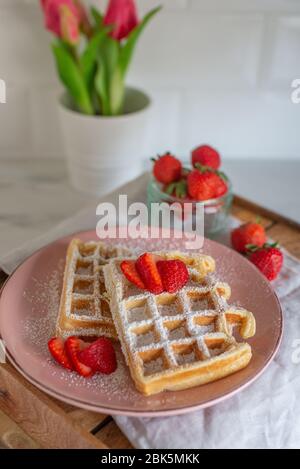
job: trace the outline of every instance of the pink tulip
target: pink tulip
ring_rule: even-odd
[[[88,16],[85,6],[81,3],[81,0],[73,0],[74,4],[77,9],[80,19],[80,23],[81,29],[87,36],[91,36],[92,33],[92,29]]]
[[[71,45],[75,45],[79,42],[80,38],[80,34],[79,25],[78,19],[66,5],[62,5],[60,9],[60,26],[61,36],[67,43]]]
[[[69,19],[73,25],[71,28],[73,30],[72,35],[74,35],[74,27],[76,21],[78,29],[81,20],[79,11],[72,0],[40,0],[42,8],[44,12],[45,20],[45,24],[46,28],[57,36],[62,38],[61,23],[62,21],[61,16],[66,16],[66,8],[70,14],[68,16],[72,15],[72,20]],[[66,22],[65,18],[63,21]]]
[[[104,19],[104,25],[113,25],[114,27],[110,34],[113,38],[120,41],[128,36],[131,31],[138,25],[138,20],[136,8],[134,0],[110,0]]]

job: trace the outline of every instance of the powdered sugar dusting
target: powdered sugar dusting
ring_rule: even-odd
[[[164,368],[163,358],[159,357],[155,359],[148,362],[144,362],[143,366],[144,368],[144,375],[147,376],[153,375],[153,374],[161,372]]]
[[[169,339],[172,340],[179,340],[184,338],[188,336],[188,331],[187,333],[186,327],[182,326],[178,327],[169,331]]]
[[[49,354],[47,345],[49,338],[53,336],[59,307],[63,273],[64,267],[64,259],[61,259],[56,269],[42,282],[37,279],[33,279],[35,286],[35,293],[33,295],[24,290],[23,296],[31,305],[32,315],[28,317],[24,320],[23,332],[26,339],[34,348],[35,353],[45,358],[42,366],[49,368],[49,372],[52,376],[64,381],[69,388],[88,388],[90,392],[96,395],[100,393],[105,393],[107,400],[129,400],[136,399],[140,396],[137,392],[131,379],[121,351],[119,345],[115,345],[118,366],[116,371],[110,375],[97,374],[88,379],[82,377],[77,374],[65,370],[58,365],[53,368],[53,361]]]
[[[56,269],[42,282],[38,279],[34,278],[33,281],[35,285],[35,291],[34,296],[26,291],[23,292],[24,297],[31,305],[32,315],[26,318],[23,329],[26,339],[34,346],[36,351],[41,354],[48,354],[47,342],[54,333],[56,320],[59,308],[62,276],[64,267],[64,261],[62,258],[58,264]]]
[[[74,372],[69,372],[62,369],[58,366],[51,374],[54,378],[56,376],[61,380],[70,388],[83,388],[88,389],[90,393],[96,397],[100,394],[105,394],[106,400],[111,401],[131,401],[140,397],[136,390],[128,372],[128,369],[125,363],[124,358],[119,346],[115,346],[118,366],[115,372],[109,375],[101,374],[96,374],[90,378],[84,378]],[[52,361],[49,356],[47,359],[48,365]]]
[[[197,359],[193,350],[192,352],[188,353],[181,354],[177,356],[177,360],[178,364],[183,365],[183,364],[187,364],[195,362]]]
[[[147,308],[146,303],[145,305],[137,307],[132,308],[128,310],[128,322],[133,322],[146,320],[149,316],[147,313]]]

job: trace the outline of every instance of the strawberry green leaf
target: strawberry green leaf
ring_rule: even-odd
[[[208,172],[212,172],[216,174],[223,180],[226,182],[230,181],[229,180],[226,174],[222,171],[216,170],[209,166],[203,165],[200,163],[198,162],[193,166],[197,169],[202,173]]]
[[[165,190],[166,194],[173,195],[175,192],[175,196],[178,198],[182,198],[186,197],[187,193],[187,183],[185,180],[181,180],[181,181],[169,183]]]
[[[180,198],[185,198],[187,194],[187,183],[184,179],[176,184],[176,188],[175,191],[177,197]]]
[[[200,164],[202,163],[197,162],[195,165],[195,168],[199,170],[201,173],[208,172],[213,172],[213,169],[211,167]]]
[[[255,221],[255,223],[259,224],[263,223],[262,222],[261,216],[257,215],[259,216],[256,216]]]
[[[252,244],[248,244],[245,246],[247,251],[254,252],[260,249],[257,245]]]
[[[172,195],[175,189],[175,183],[172,183],[168,184],[165,190],[166,193],[170,195]]]
[[[263,247],[266,248],[277,248],[279,247],[279,243],[277,241],[272,243],[269,242],[264,244]]]
[[[223,181],[228,182],[228,180],[229,180],[227,176],[224,172],[216,170],[215,173],[216,171],[216,173]]]

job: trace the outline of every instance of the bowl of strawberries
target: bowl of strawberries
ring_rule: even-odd
[[[153,159],[153,165],[152,176],[148,185],[147,195],[148,205],[150,210],[153,203],[159,203],[176,204],[172,207],[190,207],[187,209],[181,210],[179,214],[183,219],[184,223],[191,223],[198,212],[197,207],[200,203],[203,207],[204,219],[204,234],[208,237],[213,237],[226,228],[233,197],[232,185],[225,173],[220,170],[221,164],[221,157],[217,150],[208,145],[200,145],[191,152],[191,164],[182,164],[179,158],[168,152]]]

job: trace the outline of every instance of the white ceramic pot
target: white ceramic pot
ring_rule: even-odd
[[[150,136],[151,102],[149,97],[141,91],[127,87],[125,99],[124,114],[120,116],[109,117],[99,116],[87,116],[75,111],[72,107],[66,93],[61,97],[60,105],[61,122],[65,144],[70,180],[73,187],[82,192],[94,195],[103,195],[138,175],[142,171],[144,159],[150,156],[149,146]]]

